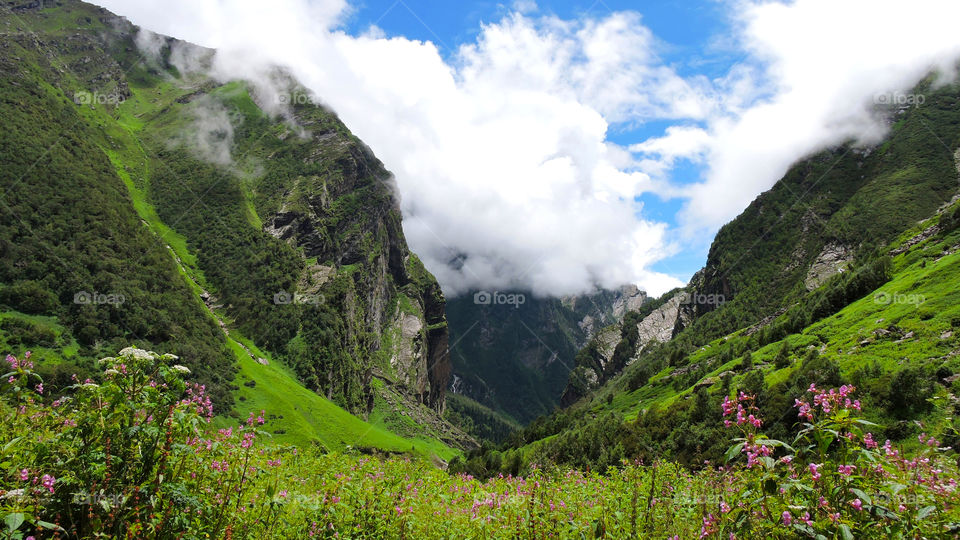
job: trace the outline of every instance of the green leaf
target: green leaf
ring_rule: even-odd
[[[871,497],[861,490],[856,488],[851,488],[850,491],[859,498],[865,503],[869,505],[873,504]]]
[[[38,520],[34,523],[38,526],[46,529],[64,531],[64,529],[56,524],[40,520]]]
[[[10,513],[5,518],[5,523],[9,532],[13,532],[17,530],[23,522],[24,522],[25,518],[23,513]]]
[[[727,462],[731,461],[737,456],[741,453],[744,443],[740,443],[730,447],[725,454],[725,458]]]
[[[845,540],[854,540],[854,536],[848,525],[842,523],[839,528],[840,529],[841,537]]]
[[[920,509],[917,515],[917,519],[924,519],[932,513],[936,508],[933,504]]]

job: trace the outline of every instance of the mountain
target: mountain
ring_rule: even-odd
[[[470,454],[453,468],[487,475],[500,454],[529,463],[556,463],[601,469],[627,458],[671,458],[693,467],[722,459],[729,439],[719,416],[721,398],[735,390],[755,395],[768,436],[791,441],[799,422],[793,400],[803,397],[808,386],[853,385],[881,436],[911,447],[922,430],[956,442],[955,410],[960,354],[958,342],[960,283],[956,270],[960,255],[960,84],[932,85],[932,76],[913,91],[926,97],[925,105],[878,109],[889,121],[889,134],[874,146],[844,145],[801,160],[770,190],[760,195],[741,215],[718,231],[705,266],[684,289],[668,293],[624,322],[599,334],[581,352],[568,389],[568,409],[537,419],[500,449]]]
[[[71,373],[93,373],[93,360],[132,344],[175,354],[208,387],[218,413],[241,417],[267,403],[279,418],[277,435],[320,442],[328,446],[363,445],[371,433],[383,435],[369,446],[410,450],[410,439],[449,455],[444,444],[471,445],[471,438],[442,419],[451,368],[444,297],[437,282],[406,245],[391,175],[362,142],[287,73],[278,68],[254,81],[210,76],[216,52],[142,30],[107,11],[75,0],[52,2],[7,2],[0,13],[0,99],[2,103],[0,229],[0,340],[9,351],[35,350],[39,368],[53,381],[68,384]]]
[[[539,298],[525,292],[508,293],[479,291],[448,301],[447,312],[450,324],[453,373],[450,388],[453,393],[467,398],[503,415],[508,424],[525,424],[542,414],[548,413],[559,405],[569,375],[574,366],[577,352],[596,333],[606,326],[617,323],[629,312],[638,309],[647,302],[647,295],[635,286],[625,286],[615,291],[598,289],[586,294],[556,298]],[[461,399],[459,409],[460,415],[470,415],[470,410]]]
[[[657,309],[637,322],[640,343],[631,346],[629,365],[650,342],[664,343],[682,335],[682,348],[694,347],[754,324],[756,332],[832,277],[847,270],[919,220],[926,218],[957,194],[957,136],[954,131],[960,120],[957,89],[934,87],[931,77],[913,91],[929,100],[922,106],[890,106],[879,110],[887,119],[890,134],[883,143],[866,148],[849,144],[814,155],[794,165],[772,189],[760,195],[738,218],[721,228],[711,246],[706,264],[684,289],[670,292],[658,300]],[[597,352],[585,351],[605,362],[620,340],[602,336],[608,342],[593,344]],[[596,387],[626,366],[618,365],[613,370],[586,376],[586,387]]]

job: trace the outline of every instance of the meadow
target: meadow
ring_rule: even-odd
[[[813,384],[795,406],[805,425],[793,441],[767,439],[753,395],[726,395],[720,411],[731,442],[725,461],[691,469],[672,462],[625,462],[604,471],[585,471],[534,463],[519,475],[499,475],[484,480],[445,471],[434,462],[412,455],[367,455],[276,444],[269,435],[266,410],[230,427],[215,421],[210,399],[175,357],[127,347],[119,356],[101,359],[97,380],[81,380],[55,394],[38,377],[29,356],[9,357],[2,383],[0,442],[0,505],[4,538],[526,538],[789,538],[946,538],[960,531],[956,453],[925,433],[919,437],[919,450],[905,454],[900,446],[875,438],[875,425],[863,419],[855,388],[819,389]]]

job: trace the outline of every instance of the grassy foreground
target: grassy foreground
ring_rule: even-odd
[[[215,429],[211,404],[202,386],[183,382],[188,372],[175,357],[129,348],[118,357],[102,359],[100,380],[79,381],[56,397],[37,376],[29,358],[6,357],[9,368],[2,381],[0,444],[0,514],[5,538],[562,538],[639,537],[662,538],[793,538],[949,537],[960,531],[956,454],[924,434],[921,450],[907,457],[899,447],[874,439],[874,425],[862,419],[854,387],[824,390],[811,386],[808,397],[795,405],[806,426],[792,442],[768,439],[751,395],[726,396],[722,405],[723,422],[733,439],[726,465],[709,464],[695,472],[674,463],[624,463],[601,473],[532,466],[523,476],[501,476],[482,481],[466,475],[452,475],[420,459],[372,457],[274,445],[263,437],[267,418],[252,414],[240,425]]]

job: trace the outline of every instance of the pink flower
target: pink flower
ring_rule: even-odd
[[[851,506],[858,511],[862,511],[862,501],[858,498],[857,498],[850,502]]]
[[[872,433],[867,433],[864,438],[864,442],[865,446],[869,449],[874,449],[878,447],[878,444],[874,441]]]
[[[725,396],[722,405],[723,416],[728,416],[732,414],[735,410],[734,402],[728,397],[730,396]]]
[[[838,471],[841,475],[849,477],[853,472],[855,470],[855,466],[849,465],[838,465]]]
[[[788,526],[791,525],[792,520],[792,516],[790,512],[785,510],[782,514],[782,518],[784,525]]]
[[[52,495],[54,492],[54,485],[56,481],[56,478],[50,475],[45,474],[42,478],[42,483],[44,487],[48,489],[48,490]]]
[[[43,384],[41,383],[40,383],[35,386],[35,390],[36,390],[38,394],[43,394],[44,390]]]
[[[20,471],[20,480],[23,481],[27,481],[29,478],[29,473],[28,469],[25,468]]]
[[[821,464],[810,463],[808,467],[814,481],[818,480],[821,476],[821,473],[819,473],[818,468],[823,465]]]

